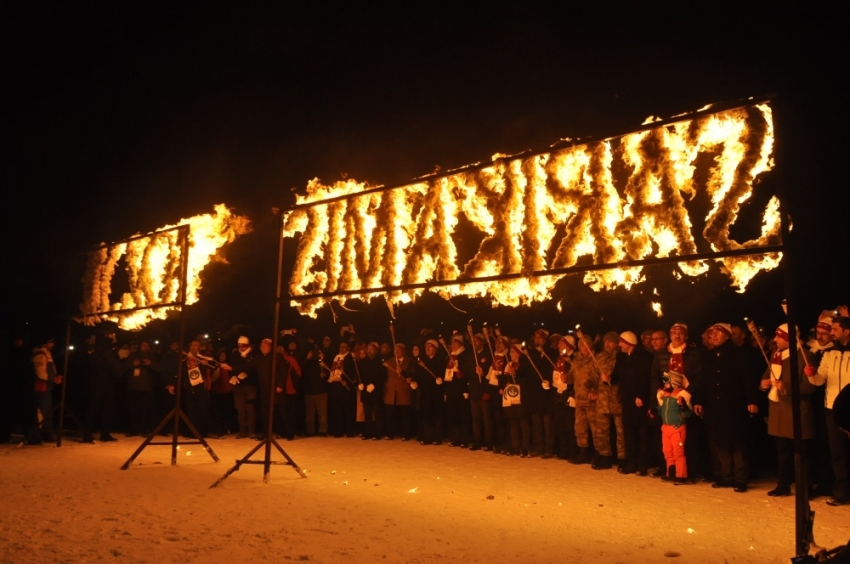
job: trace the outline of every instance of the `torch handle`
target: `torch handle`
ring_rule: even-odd
[[[748,324],[748,328],[755,338],[759,348],[768,367],[770,366],[770,361],[767,356],[764,348],[759,338],[757,328],[754,322],[750,321]]]

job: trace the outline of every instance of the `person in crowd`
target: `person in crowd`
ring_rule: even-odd
[[[155,424],[155,409],[154,386],[158,382],[161,369],[160,363],[152,351],[150,344],[147,340],[141,340],[138,350],[130,354],[122,363],[126,379],[129,419],[127,437],[150,434]]]
[[[613,419],[615,429],[617,456],[621,465],[625,465],[626,455],[626,448],[623,424],[623,406],[621,402],[620,387],[620,372],[624,370],[623,364],[627,361],[619,349],[621,340],[633,349],[638,343],[637,335],[630,331],[624,332],[622,337],[612,331],[603,335],[603,350],[596,354],[597,365],[600,372],[601,383],[598,388],[596,406],[597,419],[596,424],[599,440],[595,445],[597,454],[592,463],[592,468],[598,470],[613,468],[614,456],[611,443],[611,423]],[[616,370],[618,363],[621,370]]]
[[[231,352],[228,363],[231,375],[229,382],[232,387],[234,405],[237,411],[239,423],[239,432],[236,438],[249,438],[256,439],[257,408],[258,384],[257,370],[255,361],[256,353],[248,337],[243,335],[238,338],[236,350]]]
[[[548,347],[549,332],[541,328],[536,330],[533,336],[533,347],[528,350],[528,357],[539,381],[536,386],[531,386],[524,390],[525,395],[524,404],[527,412],[530,412],[532,427],[532,449],[530,456],[534,457],[541,456],[546,459],[554,457],[554,429],[552,419],[554,408],[554,395],[555,391],[552,384],[552,375],[555,367],[554,359],[558,355]]]
[[[832,497],[826,501],[830,506],[836,506],[850,504],[850,438],[840,430],[833,417],[833,402],[838,395],[850,382],[850,317],[835,317],[832,324],[833,347],[824,353],[818,367],[810,366],[804,370],[812,385],[825,385],[825,401],[827,426],[834,477]]]
[[[602,441],[598,436],[596,405],[597,395],[600,382],[600,372],[595,360],[592,340],[588,335],[584,334],[579,337],[579,354],[575,355],[572,362],[568,378],[574,382],[575,416],[575,432],[578,450],[576,457],[569,461],[575,464],[590,464],[594,458],[590,441],[592,436],[594,446]]]
[[[684,375],[675,371],[664,372],[664,387],[658,391],[656,396],[657,402],[656,410],[661,420],[662,442],[665,461],[665,475],[662,480],[682,484],[687,483],[687,469],[686,452],[687,428],[684,421],[692,415],[691,394],[685,390],[686,384]]]
[[[788,324],[782,324],[776,330],[774,340],[776,344],[776,351],[771,359],[771,365],[762,376],[761,390],[768,393],[769,404],[768,417],[768,433],[775,438],[777,455],[778,479],[777,486],[766,495],[773,497],[787,496],[791,495],[791,485],[794,480],[794,436],[792,406],[792,379],[797,378],[799,383],[801,426],[804,443],[804,475],[810,477],[812,473],[810,464],[815,434],[815,423],[812,405],[812,397],[816,387],[806,379],[804,371],[805,363],[802,350],[797,358],[797,366],[792,369],[790,359]]]
[[[652,334],[651,338],[652,354],[657,353],[663,350],[667,347],[669,341],[667,332],[660,330],[655,330]]]
[[[111,434],[113,424],[115,387],[121,373],[118,356],[113,349],[115,338],[114,330],[105,327],[97,336],[94,345],[90,350],[88,356],[88,405],[83,438],[83,443],[90,443],[94,442],[93,432],[99,419],[100,425],[100,441],[107,442],[116,440]]]
[[[356,401],[355,390],[357,385],[356,371],[348,342],[340,342],[339,351],[333,358],[333,362],[329,370],[328,389],[329,431],[334,436],[338,438],[343,436],[352,437],[356,436],[355,424],[356,420]]]
[[[296,417],[302,411],[299,407],[299,397],[298,392],[299,384],[303,376],[303,372],[297,357],[297,347],[291,347],[296,344],[293,340],[288,348],[280,344],[277,349],[287,364],[284,382],[278,384],[276,393],[281,394],[282,406],[282,426],[283,436],[289,441],[294,440],[296,429]]]
[[[330,373],[325,370],[324,353],[317,346],[308,350],[304,363],[302,386],[304,396],[306,412],[306,430],[307,436],[313,436],[317,434],[322,437],[327,436],[328,428],[328,388],[327,379]]]
[[[466,349],[462,334],[454,333],[451,339],[450,346],[450,353],[448,357],[443,379],[450,446],[465,448],[470,444],[470,416],[471,410],[469,406],[468,379],[476,375],[474,359],[471,352]]]
[[[691,395],[700,384],[702,377],[702,358],[698,349],[688,342],[688,325],[676,321],[669,330],[670,343],[654,356],[651,372],[650,391],[656,391],[663,387],[663,373],[672,371],[682,374],[687,384],[686,389]],[[703,420],[698,417],[690,417],[685,420],[688,439],[685,444],[689,478],[694,480],[698,477],[705,477],[706,473],[703,467],[704,459],[702,455],[704,432]],[[661,444],[661,435],[658,427],[651,427],[651,431],[658,439],[652,439],[652,443],[661,460],[665,460]],[[664,467],[659,467],[656,477],[662,477],[667,475]],[[648,405],[645,399],[635,402],[641,407]]]
[[[426,341],[424,347],[425,354],[414,360],[421,368],[417,373],[417,377],[419,397],[419,412],[421,429],[420,442],[424,445],[434,444],[439,445],[443,442],[443,420],[445,416],[445,405],[443,397],[443,371],[446,364],[445,354],[440,354],[440,346],[438,341],[432,338]],[[373,351],[377,355],[377,348]]]
[[[201,353],[201,342],[196,339],[190,342],[188,352],[184,354],[180,364],[180,378],[187,417],[201,436],[205,438],[220,438],[216,433],[217,425],[213,415],[209,392],[209,385],[214,367],[214,360]],[[177,379],[168,386],[169,393],[176,394]],[[187,434],[187,438],[194,435]]]
[[[412,396],[411,383],[413,383],[413,372],[411,358],[408,356],[406,346],[398,342],[395,346],[395,354],[383,362],[386,372],[386,376],[383,396],[385,413],[385,420],[384,439],[388,440],[392,439],[399,434],[405,442],[412,438],[412,426],[411,422],[412,412]]]
[[[815,421],[816,435],[815,444],[810,463],[813,470],[812,480],[814,484],[809,493],[810,498],[814,498],[832,495],[832,486],[834,478],[830,453],[825,402],[825,385],[815,386],[811,401]],[[808,345],[810,364],[815,367],[819,366],[824,354],[833,347],[832,326],[836,311],[823,311],[819,317],[815,330],[815,338]]]
[[[491,399],[490,388],[487,379],[492,363],[489,352],[485,350],[485,338],[483,334],[479,333],[472,336],[473,359],[475,363],[475,371],[468,381],[469,405],[470,403],[473,441],[470,450],[479,450],[483,447],[488,452],[493,449],[493,441],[492,418],[489,403]]]
[[[181,357],[180,344],[176,339],[169,340],[167,348],[160,357],[160,366],[161,370],[154,388],[155,400],[157,404],[157,419],[161,421],[175,406],[175,396],[169,393],[168,388],[172,383],[176,377],[180,365]],[[171,427],[167,425],[160,430],[160,435],[166,436],[171,434]]]
[[[654,331],[651,329],[647,329],[643,331],[642,330],[640,339],[642,347],[648,352],[652,353],[654,350],[652,340],[652,336]]]
[[[642,347],[638,347],[634,333],[627,331],[619,335],[618,346],[619,350],[614,371],[611,377],[611,385],[619,385],[619,395],[622,400],[622,426],[624,434],[625,457],[621,457],[620,473],[628,474],[636,472],[643,476],[647,474],[652,453],[651,428],[649,424],[649,410],[652,403],[650,397],[652,368],[654,356]]]
[[[209,391],[214,420],[217,426],[214,432],[218,435],[223,436],[233,433],[238,427],[238,419],[235,408],[232,391],[233,387],[230,382],[232,375],[228,361],[228,354],[225,348],[220,348],[215,355],[218,364],[217,377],[213,377]]]
[[[366,349],[366,357],[359,361],[360,381],[359,386],[364,415],[363,440],[378,440],[382,435],[384,419],[384,409],[383,402],[385,385],[387,378],[387,370],[379,356],[380,344],[374,341],[367,344]]]
[[[493,452],[497,454],[506,453],[511,450],[511,436],[509,426],[499,392],[501,388],[499,378],[504,372],[510,356],[509,352],[510,342],[505,336],[497,336],[493,348],[493,361],[487,376],[487,383],[489,387],[491,398],[489,402],[491,410],[491,416],[493,423],[493,433],[494,439]],[[484,336],[489,339],[489,332]]]
[[[575,427],[575,410],[574,383],[571,379],[570,370],[576,342],[573,335],[559,336],[557,344],[558,357],[553,373],[553,382],[555,403],[553,410],[553,426],[557,442],[556,453],[559,459],[568,460],[576,456],[577,450]]]
[[[758,414],[758,383],[752,381],[750,368],[745,355],[731,340],[731,326],[727,323],[717,323],[712,326],[709,338],[713,347],[705,359],[704,377],[694,396],[694,413],[698,416],[704,416],[710,443],[719,467],[720,474],[713,487],[719,488],[730,487],[740,494],[748,490],[748,459],[746,433],[749,416]]]
[[[6,443],[12,441],[12,434],[18,425],[23,435],[32,427],[31,421],[36,412],[30,390],[32,367],[31,355],[25,346],[25,342],[23,332],[19,331],[13,335],[11,346],[6,353],[0,376],[2,383],[0,390],[0,400],[2,412],[0,424],[0,443]]]
[[[54,338],[46,338],[38,347],[33,350],[31,359],[34,373],[34,379],[33,390],[37,412],[27,439],[27,444],[40,444],[44,441],[53,441],[53,392],[54,386],[62,384],[62,375],[58,374],[53,358],[52,353],[55,343]]]
[[[263,439],[269,431],[275,436],[284,435],[284,402],[286,379],[290,369],[289,364],[280,352],[273,351],[273,341],[269,337],[261,340],[259,353],[255,358],[259,396],[259,411],[262,415],[262,425],[258,435],[258,439]],[[271,431],[269,427],[270,420],[272,424]],[[272,364],[276,365],[273,373]]]
[[[503,372],[499,377],[499,381],[501,401],[510,430],[511,438],[511,449],[506,453],[510,456],[517,455],[523,458],[528,457],[531,446],[531,418],[523,406],[523,390],[540,385],[539,379],[534,372],[530,362],[521,352],[518,344],[511,344],[510,349],[510,357]]]

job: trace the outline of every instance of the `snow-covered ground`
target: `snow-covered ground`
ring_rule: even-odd
[[[794,498],[769,499],[764,493],[774,484],[760,482],[744,495],[711,488],[709,484],[674,486],[648,477],[626,476],[554,460],[513,458],[440,446],[423,447],[414,442],[313,438],[280,443],[309,476],[304,480],[289,466],[273,466],[270,484],[263,484],[261,466],[245,466],[214,490],[208,487],[256,443],[229,439],[210,441],[222,461],[216,464],[198,445],[182,446],[177,467],[170,467],[170,447],[149,446],[126,472],[118,469],[141,441],[120,436],[117,443],[86,445],[67,440],[63,447],[0,445],[0,562],[50,562],[326,562],[713,562],[786,562],[793,553]],[[835,508],[815,499],[816,538],[821,545],[834,546],[850,539],[850,506]]]

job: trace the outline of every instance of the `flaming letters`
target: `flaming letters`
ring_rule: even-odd
[[[711,159],[705,188],[711,201],[702,236],[713,252],[778,244],[779,238],[778,199],[771,199],[764,214],[761,237],[741,243],[730,238],[729,231],[759,176],[772,168],[773,124],[770,105],[762,104],[712,114],[616,138],[525,157],[494,156],[492,164],[477,170],[460,170],[445,177],[360,196],[355,195],[368,187],[350,179],[328,187],[313,179],[297,203],[308,203],[349,194],[350,199],[293,210],[285,219],[285,237],[302,233],[289,289],[292,296],[346,290],[370,290],[347,298],[368,299],[382,294],[395,303],[413,301],[423,290],[379,292],[378,288],[439,280],[472,280],[462,285],[435,288],[442,296],[488,296],[496,303],[514,306],[547,299],[560,274],[495,282],[476,282],[475,278],[510,273],[527,273],[574,266],[585,256],[598,264],[698,253],[698,246],[685,202],[697,196],[694,178],[698,157]],[[756,272],[776,268],[782,256],[778,254],[718,259],[733,284],[742,292]],[[627,267],[587,273],[583,280],[595,290],[632,286],[643,279],[641,268]],[[454,234],[461,215],[484,235],[477,252],[465,265],[458,265]],[[293,301],[302,313],[312,315],[327,301],[323,298]],[[693,277],[708,271],[708,263],[680,263],[682,273]],[[614,185],[614,160],[628,175],[621,194]],[[556,239],[559,228],[565,235]]]

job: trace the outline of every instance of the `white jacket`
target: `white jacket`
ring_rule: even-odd
[[[846,385],[850,384],[850,347],[842,347],[836,344],[836,347],[828,350],[824,353],[816,374],[809,379],[812,384],[819,385],[826,383],[825,396],[825,405],[827,409],[831,409],[834,401],[838,394]]]

